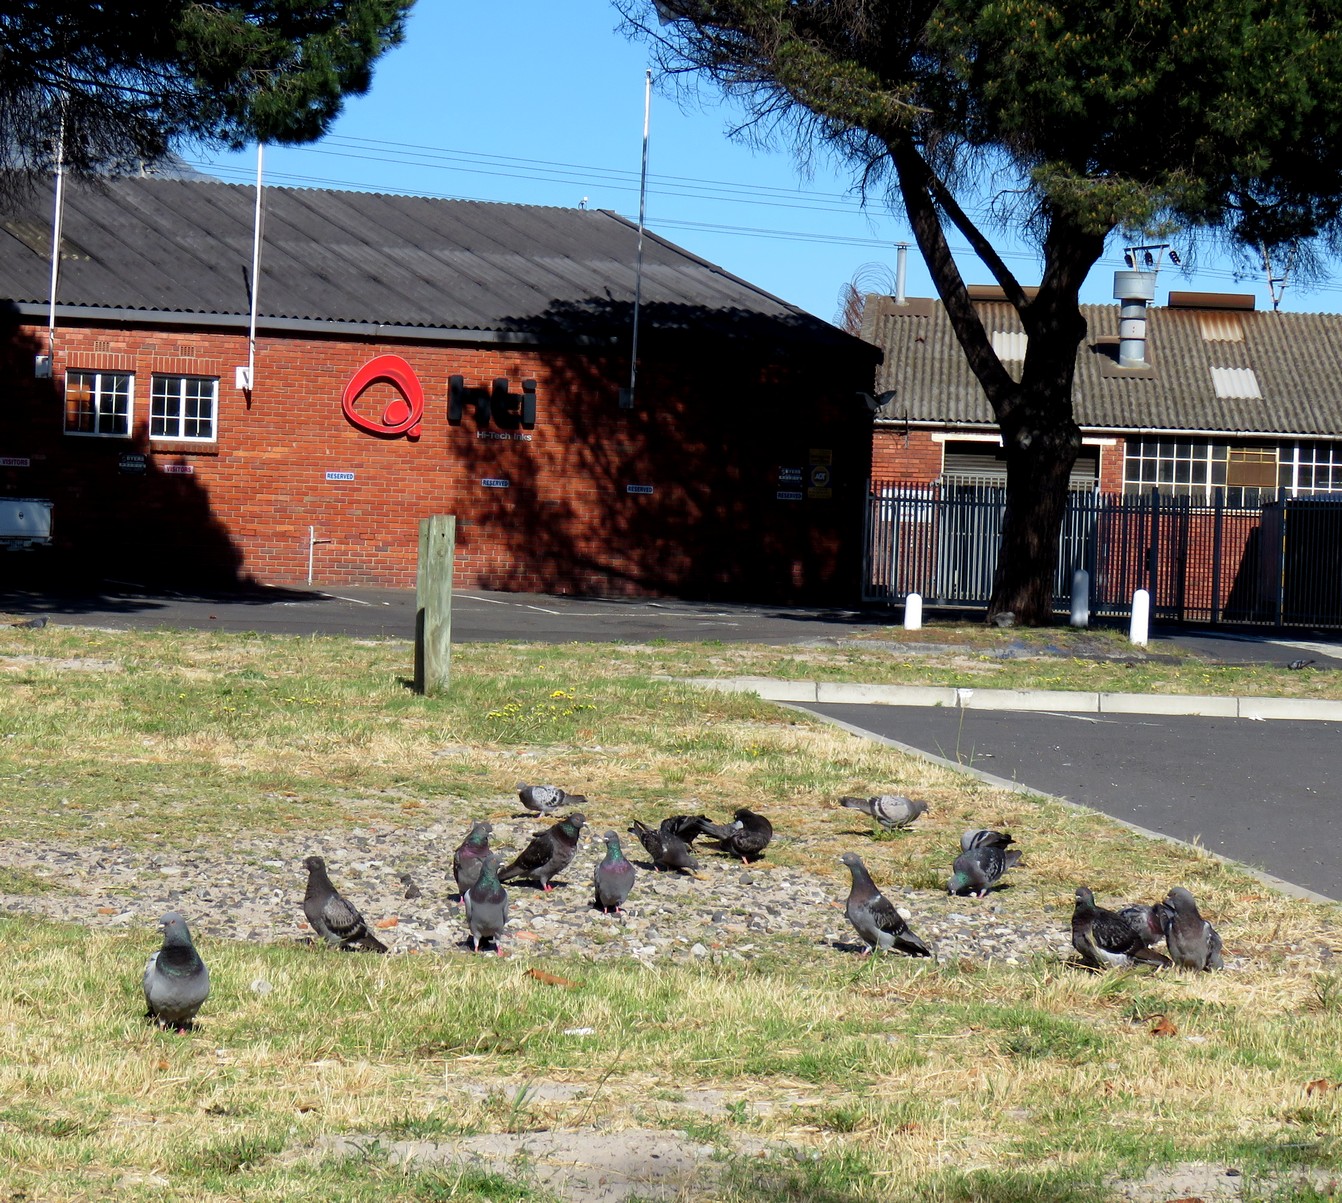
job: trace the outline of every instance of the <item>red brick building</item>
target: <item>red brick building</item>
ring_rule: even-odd
[[[643,239],[637,377],[628,406],[638,230],[616,214],[317,190],[265,189],[254,343],[249,341],[255,189],[200,180],[119,179],[68,190],[54,330],[49,330],[50,194],[0,223],[0,274],[8,298],[0,424],[0,496],[52,500],[55,560],[87,574],[182,585],[243,582],[413,585],[419,519],[439,512],[457,516],[457,582],[461,587],[850,603],[860,592],[862,504],[869,469],[871,417],[860,399],[879,356],[872,348],[646,231]]]

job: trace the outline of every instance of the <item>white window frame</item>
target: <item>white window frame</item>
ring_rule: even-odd
[[[150,407],[148,428],[151,441],[213,443],[217,441],[218,423],[219,377],[172,373],[153,373],[151,377]],[[182,433],[187,423],[203,421],[199,415],[193,418],[187,416],[186,411],[189,402],[207,400],[209,405],[208,424],[210,433],[206,435]],[[188,385],[208,385],[210,392],[209,398],[188,396]],[[155,427],[160,421],[176,423],[176,433],[157,433]],[[160,402],[169,403],[175,406],[175,413],[159,412]],[[175,391],[168,391],[167,384],[175,385]]]
[[[107,371],[92,369],[71,368],[66,371],[63,421],[65,434],[72,437],[131,439],[134,430],[135,408],[135,373],[125,371]],[[71,380],[75,377],[90,377],[92,414],[94,430],[82,430],[70,427],[69,394]],[[104,403],[115,400],[122,395],[114,381],[124,378],[125,384],[124,395],[125,399],[124,430],[100,429],[108,417],[117,417],[115,406],[111,406],[104,412]]]

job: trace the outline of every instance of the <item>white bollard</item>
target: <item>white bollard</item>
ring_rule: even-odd
[[[1139,589],[1133,595],[1130,631],[1130,643],[1141,646],[1146,646],[1148,642],[1148,637],[1150,602],[1150,596],[1147,590]]]
[[[1089,573],[1084,569],[1079,569],[1074,572],[1072,584],[1070,626],[1078,628],[1087,628],[1089,619]]]
[[[922,625],[922,599],[919,593],[911,593],[906,596],[904,619],[904,629],[911,631],[921,630]]]

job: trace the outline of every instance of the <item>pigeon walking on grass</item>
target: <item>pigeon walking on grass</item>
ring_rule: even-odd
[[[1130,968],[1138,963],[1162,967],[1170,965],[1169,959],[1149,947],[1144,937],[1120,914],[1096,905],[1092,890],[1083,886],[1076,889],[1074,910],[1071,923],[1071,943],[1083,962],[1091,968]]]
[[[946,888],[949,895],[969,895],[982,898],[996,885],[1006,871],[1021,860],[1021,851],[1006,848],[998,844],[988,843],[975,846],[961,852],[953,863],[951,876],[947,881]]]
[[[585,804],[587,800],[584,796],[570,794],[561,787],[545,784],[531,785],[519,782],[516,787],[522,804],[528,811],[541,815],[549,815],[564,807]]]
[[[1175,887],[1168,892],[1164,902],[1167,912],[1164,923],[1166,942],[1171,958],[1179,967],[1202,971],[1224,969],[1222,942],[1214,927],[1202,917],[1192,894],[1184,887]]]
[[[966,852],[975,848],[991,846],[1005,848],[1014,842],[1013,838],[1010,833],[1002,832],[997,830],[980,828],[981,829],[968,829],[962,833],[960,840],[961,850]]]
[[[579,812],[574,812],[545,831],[536,833],[521,853],[498,873],[499,881],[504,882],[517,878],[530,877],[547,892],[552,889],[551,880],[570,865],[575,854],[581,829],[585,823],[585,816]]]
[[[909,928],[892,903],[878,890],[859,856],[850,852],[842,855],[840,859],[851,871],[852,883],[845,909],[847,917],[867,947],[863,951],[863,956],[876,949],[883,951],[898,951],[910,956],[931,957],[931,951]]]
[[[593,879],[594,885],[595,905],[607,914],[612,910],[619,914],[634,884],[637,872],[635,866],[624,856],[618,835],[613,831],[607,831],[604,836],[607,856],[595,866]]]
[[[840,803],[843,807],[860,811],[872,818],[887,830],[897,830],[908,826],[928,809],[926,802],[894,794],[881,794],[865,798],[850,796],[841,796]]]
[[[162,947],[148,958],[143,977],[143,989],[148,1016],[164,1027],[176,1027],[180,1032],[190,1028],[197,1013],[209,994],[210,983],[208,970],[195,948],[184,918],[178,912],[169,912],[162,917],[159,924],[163,931]]]
[[[360,912],[336,890],[330,880],[324,858],[314,855],[306,858],[302,863],[309,873],[303,904],[303,911],[309,923],[320,938],[343,951],[369,951],[379,953],[388,952],[387,947],[372,934]]]
[[[453,873],[458,892],[463,898],[466,890],[478,879],[484,859],[490,854],[489,840],[493,825],[483,819],[473,822],[471,830],[461,845],[453,853]]]
[[[498,952],[498,938],[504,931],[508,917],[508,895],[498,876],[498,857],[491,852],[481,860],[478,878],[463,894],[464,909],[474,951],[479,953],[482,942],[492,939]]]
[[[659,829],[653,829],[635,819],[628,831],[637,837],[650,858],[655,868],[691,872],[700,869],[700,863],[685,840],[669,831],[665,832]]]

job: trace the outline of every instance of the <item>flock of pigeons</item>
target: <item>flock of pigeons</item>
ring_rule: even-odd
[[[1223,968],[1221,938],[1199,912],[1193,896],[1181,886],[1170,890],[1162,903],[1128,905],[1115,912],[1096,905],[1090,888],[1078,888],[1072,920],[1072,944],[1084,965],[1095,970],[1143,965],[1209,970]],[[529,878],[546,891],[574,859],[585,816],[576,808],[545,831],[537,832],[519,854],[505,866],[489,844],[492,824],[477,820],[453,856],[453,871],[474,951],[499,939],[508,924],[508,881]],[[652,828],[636,819],[628,831],[637,837],[656,869],[694,874],[701,867],[692,845],[700,837],[716,841],[721,850],[749,863],[762,856],[774,833],[768,818],[741,807],[730,824],[717,824],[704,815],[674,815]],[[209,993],[209,975],[180,913],[172,912],[162,918],[163,943],[146,964],[142,985],[149,1017],[163,1027],[189,1028]],[[864,944],[863,956],[877,950],[930,958],[933,952],[909,927],[905,916],[879,891],[859,855],[849,851],[840,857],[853,879],[844,912]],[[387,952],[356,907],[333,886],[322,856],[308,856],[303,863],[309,874],[302,910],[313,931],[324,942],[343,951]],[[948,894],[984,897],[1022,857],[1010,833],[983,828],[964,831],[946,888]],[[616,831],[604,833],[605,855],[593,871],[594,906],[619,915],[635,884],[636,868],[625,856]],[[869,798],[843,797],[840,805],[865,813],[888,830],[904,829],[928,809],[925,802],[883,793]],[[518,784],[519,798],[527,811],[544,817],[588,801],[557,786]],[[1164,939],[1169,956],[1154,949]]]

